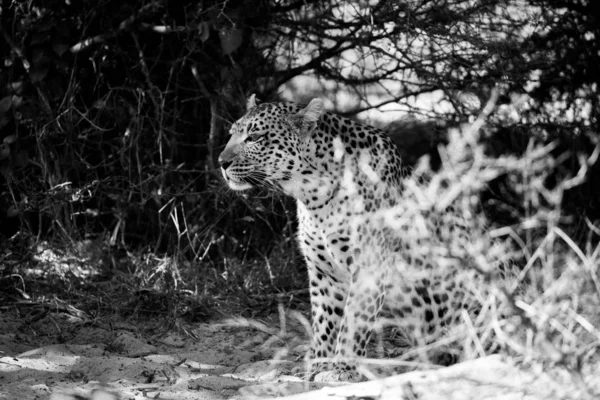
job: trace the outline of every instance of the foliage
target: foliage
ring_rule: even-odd
[[[407,177],[399,206],[378,211],[382,224],[408,244],[404,257],[415,260],[427,257],[433,265],[449,270],[458,264],[457,276],[474,311],[465,309],[458,321],[443,326],[447,329],[442,338],[432,343],[425,338],[416,338],[417,343],[401,350],[397,360],[388,360],[387,365],[441,362],[440,356],[449,353],[459,359],[479,357],[501,351],[529,363],[542,363],[561,367],[590,399],[598,389],[594,372],[600,343],[600,320],[595,310],[600,303],[600,286],[597,267],[600,261],[600,246],[590,237],[581,248],[563,230],[562,200],[566,192],[581,184],[600,155],[600,144],[595,147],[591,157],[582,157],[576,175],[555,183],[548,179],[560,165],[561,155],[554,157],[558,143],[534,144],[534,139],[521,155],[490,155],[481,141],[490,128],[485,122],[487,116],[483,112],[475,122],[449,131],[449,144],[441,151],[442,167],[435,173],[424,159],[419,163],[411,176]],[[519,208],[533,211],[527,217],[510,226],[492,225],[482,216],[480,199],[488,184],[500,176],[506,176],[508,181],[520,183],[514,186],[522,203]],[[364,360],[367,375],[371,376],[381,360]],[[395,328],[402,333],[401,322]],[[446,221],[442,225],[433,221]]]
[[[535,143],[558,143],[551,155],[559,161],[543,183],[556,188],[580,169],[580,158],[590,158],[598,140],[598,77],[593,67],[598,64],[598,16],[592,2],[577,0],[520,2],[515,0],[441,1],[420,0],[402,1],[281,0],[165,2],[159,0],[86,2],[3,1],[0,14],[0,190],[0,242],[13,250],[0,256],[26,261],[35,245],[45,240],[60,247],[75,247],[87,239],[98,243],[108,254],[136,254],[126,262],[117,257],[105,266],[124,271],[131,261],[152,252],[176,261],[171,264],[184,271],[173,276],[187,286],[197,264],[212,277],[199,285],[275,291],[304,286],[293,240],[293,202],[258,190],[240,197],[223,188],[215,162],[230,123],[242,114],[246,96],[255,91],[263,101],[286,97],[299,102],[320,94],[330,107],[345,115],[373,118],[383,115],[367,113],[378,108],[425,124],[415,130],[402,122],[389,127],[411,162],[428,152],[442,164],[436,145],[448,142],[446,125],[471,121],[484,107],[493,87],[500,87],[502,94],[487,121],[489,126],[479,138],[490,157],[522,155]],[[503,173],[487,183],[480,196],[489,219],[503,226],[536,217],[542,204],[522,190],[523,181]],[[589,227],[598,229],[600,188],[593,184],[600,167],[590,164],[584,183],[564,191],[560,205],[566,214],[557,223],[583,245],[588,236],[593,247],[599,238]],[[158,263],[148,263],[139,285],[173,289]],[[283,264],[282,280],[275,281],[273,269]],[[422,127],[435,127],[435,135],[421,135]],[[407,142],[409,128],[415,141]],[[257,262],[250,272],[243,268]]]
[[[6,235],[15,233],[7,226],[20,214],[23,231],[42,237],[80,238],[107,233],[110,245],[147,246],[163,251],[181,242],[174,222],[179,212],[190,222],[188,232],[202,231],[220,219],[212,217],[228,212],[222,192],[215,184],[218,176],[213,167],[215,133],[222,131],[220,118],[228,118],[221,105],[234,99],[224,93],[234,75],[232,51],[242,52],[239,34],[229,32],[239,8],[224,11],[221,4],[180,3],[176,5],[151,2],[140,4],[118,2],[90,3],[17,2],[9,7],[3,7],[4,67],[0,75],[1,86],[2,164],[3,172],[2,225]],[[191,237],[186,252],[204,252],[202,238]],[[208,236],[219,233],[211,228]]]
[[[415,175],[407,181],[405,221],[415,230],[421,217],[446,214],[448,204],[475,234],[475,241],[462,243],[484,279],[478,288],[481,315],[465,317],[462,331],[435,345],[457,348],[468,357],[499,350],[564,366],[587,383],[590,361],[597,361],[600,233],[599,90],[599,10],[591,0],[473,0],[346,1],[288,0],[116,1],[2,1],[0,13],[0,304],[35,296],[41,302],[66,300],[91,313],[159,315],[196,321],[234,302],[237,314],[255,315],[258,303],[294,302],[307,286],[294,240],[294,202],[259,189],[238,196],[222,185],[215,161],[232,122],[242,114],[248,93],[267,101],[283,98],[301,102],[315,96],[325,97],[328,108],[381,125],[394,120],[387,128],[410,163],[416,163]],[[403,353],[404,361],[418,360],[424,352],[419,347]],[[451,243],[441,243],[441,250],[452,252]],[[431,164],[417,158],[429,153]]]

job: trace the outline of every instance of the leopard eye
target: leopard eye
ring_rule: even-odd
[[[246,138],[244,141],[247,142],[256,143],[264,139],[264,135],[259,134],[255,133],[250,133]]]

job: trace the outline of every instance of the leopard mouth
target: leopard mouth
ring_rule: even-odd
[[[241,191],[246,190],[252,188],[251,184],[242,179],[236,178],[235,177],[228,174],[226,169],[221,167],[221,172],[224,179],[229,187],[230,188],[236,191]]]
[[[266,179],[266,175],[264,172],[256,170],[251,172],[244,176],[239,176],[228,174],[226,169],[222,168],[221,169],[222,174],[227,183],[230,188],[237,191],[241,191],[249,189],[258,186],[264,186],[269,184]]]

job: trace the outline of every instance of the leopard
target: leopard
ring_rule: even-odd
[[[246,102],[246,113],[231,125],[229,140],[218,157],[221,173],[229,188],[235,191],[243,191],[256,187],[266,187],[296,199],[298,225],[297,240],[307,268],[312,322],[311,371],[308,378],[321,381],[359,381],[365,378],[357,367],[359,359],[367,357],[368,342],[381,321],[396,322],[408,337],[419,338],[429,342],[444,334],[444,327],[457,322],[469,302],[460,266],[436,268],[430,260],[444,238],[457,234],[453,229],[440,230],[438,225],[422,234],[412,225],[418,225],[401,205],[404,181],[411,171],[403,162],[397,147],[382,130],[325,110],[324,99],[314,98],[306,105],[289,102],[257,102],[253,94]],[[420,253],[408,247],[421,242],[427,244]],[[409,241],[402,231],[412,235]]]

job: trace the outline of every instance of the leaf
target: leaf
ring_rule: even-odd
[[[224,55],[230,54],[236,50],[241,46],[243,40],[242,31],[241,29],[230,29],[224,28],[220,30],[219,35],[221,43],[222,50]]]
[[[30,78],[33,83],[37,83],[42,81],[46,76],[48,72],[48,67],[42,66],[34,66],[30,71]]]
[[[203,43],[207,41],[210,35],[210,26],[208,22],[201,22],[198,27],[199,31],[200,39]]]
[[[23,103],[23,98],[20,96],[13,95],[12,98],[12,102],[13,106],[15,109],[22,105]]]
[[[10,218],[12,217],[16,217],[19,213],[18,209],[13,205],[11,205],[6,212],[6,216]]]
[[[23,81],[16,81],[9,84],[13,92],[17,94],[21,94],[24,88]]]
[[[69,48],[69,46],[63,43],[54,43],[52,46],[52,47],[54,51],[57,55],[62,56]]]
[[[0,113],[4,113],[8,112],[12,105],[12,96],[7,96],[1,99],[0,100]]]
[[[2,160],[8,158],[10,155],[10,149],[8,145],[9,144],[3,143],[1,144],[0,145],[0,160]]]
[[[13,135],[6,136],[3,140],[3,142],[7,144],[11,144],[17,141],[17,135],[15,134],[11,134]]]

